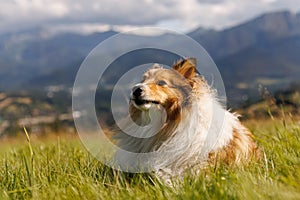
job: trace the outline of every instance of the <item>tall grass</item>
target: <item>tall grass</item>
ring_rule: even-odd
[[[69,139],[60,138],[43,141],[30,140],[29,134],[24,136],[24,143],[15,142],[8,145],[3,143],[0,154],[0,199],[257,199],[300,199],[300,126],[297,122],[273,121],[252,124],[251,127],[263,152],[263,157],[261,161],[254,161],[245,166],[234,166],[218,165],[212,166],[196,177],[192,177],[187,174],[178,188],[168,188],[153,176],[148,174],[128,174],[114,171],[97,161],[86,151],[77,138]]]

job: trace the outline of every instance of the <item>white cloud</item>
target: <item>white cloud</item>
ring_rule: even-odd
[[[218,28],[224,28],[239,23],[264,12],[283,9],[290,9],[297,12],[300,8],[299,0],[242,0],[244,1],[236,0],[166,0],[162,1],[152,0],[128,0],[124,1],[110,0],[16,0],[8,1],[4,0],[0,0],[0,28],[1,32],[5,31],[22,29],[37,26],[46,26],[51,27],[68,25],[69,26],[74,26],[82,24],[86,25],[85,29],[87,30],[87,23],[91,26],[102,26],[129,27],[156,25],[183,31],[189,30],[200,26]]]

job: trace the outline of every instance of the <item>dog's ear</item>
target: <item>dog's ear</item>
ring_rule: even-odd
[[[188,59],[184,59],[177,62],[173,65],[173,69],[174,69],[184,76],[185,78],[190,79],[196,76],[197,74],[196,65],[197,67],[197,62],[195,58],[186,58]]]

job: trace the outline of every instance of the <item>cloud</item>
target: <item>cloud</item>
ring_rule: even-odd
[[[168,27],[184,31],[192,29],[200,26],[218,28],[224,28],[239,23],[264,12],[283,9],[291,9],[294,11],[300,10],[300,4],[295,2],[296,0],[259,0],[255,1],[249,0],[187,0],[183,1],[179,0],[166,0],[162,1],[148,0],[128,0],[124,1],[110,0],[14,0],[8,1],[4,0],[0,0],[1,5],[0,10],[0,30],[3,31],[17,30],[37,26],[51,27],[65,25],[75,26],[73,24],[96,24],[104,26],[131,27],[155,25]]]
[[[172,3],[167,4],[168,1],[161,3],[156,3],[150,0],[138,0],[140,1],[132,0],[121,1],[113,0],[80,0],[76,1],[70,0],[16,0],[14,1],[2,1],[0,9],[1,17],[11,23],[23,21],[32,22],[43,21],[76,22],[93,22],[119,24],[152,24],[163,18],[168,18],[173,16],[172,12]]]
[[[224,2],[226,0],[198,0],[199,3],[210,4],[216,4]]]

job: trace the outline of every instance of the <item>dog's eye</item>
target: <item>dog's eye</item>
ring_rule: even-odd
[[[168,84],[163,80],[161,80],[157,82],[157,85],[162,86],[164,86]]]

